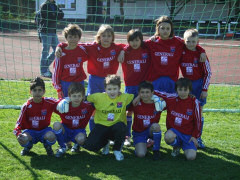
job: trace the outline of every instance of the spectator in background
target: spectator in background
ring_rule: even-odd
[[[57,26],[57,21],[63,19],[64,14],[62,10],[59,9],[54,0],[46,0],[41,6],[41,11],[40,9],[41,16],[41,20],[39,30],[42,43],[42,48],[41,61],[40,68],[41,76],[52,78],[52,74],[49,69],[50,64],[52,63],[55,57],[55,49],[59,42],[58,39],[56,32]],[[52,47],[53,51],[49,54],[50,47]]]

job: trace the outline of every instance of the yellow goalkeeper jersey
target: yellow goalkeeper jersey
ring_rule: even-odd
[[[124,122],[125,124],[127,123],[126,118],[126,106],[131,103],[132,99],[133,101],[134,95],[132,94],[124,94],[124,93],[114,99],[109,98],[109,96],[105,93],[95,93],[93,94],[88,96],[87,99],[88,101],[93,103],[96,109],[96,111],[94,117],[94,121],[96,124],[100,124],[106,126],[111,126],[119,122]]]

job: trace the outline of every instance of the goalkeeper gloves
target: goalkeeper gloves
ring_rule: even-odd
[[[61,100],[58,104],[56,108],[60,113],[65,113],[69,112],[69,106],[70,98],[68,97],[64,98],[66,99]]]
[[[153,95],[151,99],[154,101],[156,111],[163,111],[163,110],[166,106],[166,102],[161,98],[155,95]]]

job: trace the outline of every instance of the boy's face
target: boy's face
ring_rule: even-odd
[[[178,96],[179,94],[180,99],[187,99],[190,92],[189,88],[182,87],[178,87],[177,90]]]
[[[100,41],[102,46],[106,48],[110,46],[113,40],[113,38],[111,32],[105,32],[101,34],[100,37]]]
[[[129,45],[134,49],[138,49],[141,45],[141,41],[139,37],[135,38],[133,41],[129,41]]]
[[[184,40],[186,47],[190,50],[195,51],[196,49],[196,48],[198,41],[198,37],[194,37],[188,36],[184,38]]]
[[[37,103],[41,102],[42,100],[43,95],[45,94],[45,90],[42,90],[44,89],[40,86],[36,86],[34,89],[30,90],[30,94],[32,95],[33,99],[34,102]]]
[[[159,34],[161,38],[161,39],[165,40],[169,39],[169,37],[171,33],[171,24],[170,23],[162,22],[161,24],[160,22],[159,29]]]
[[[69,96],[71,103],[72,101],[72,106],[74,107],[78,107],[82,101],[84,97],[82,93],[80,92],[75,93],[70,94],[70,96]]]
[[[151,100],[153,93],[150,89],[142,88],[139,90],[139,95],[143,102],[147,103],[151,102]]]
[[[120,89],[118,85],[109,84],[107,85],[106,86],[105,90],[107,94],[109,97],[109,98],[114,99],[118,96]]]
[[[66,39],[68,43],[69,46],[77,46],[78,42],[79,42],[80,38],[78,35],[75,35],[69,34]]]

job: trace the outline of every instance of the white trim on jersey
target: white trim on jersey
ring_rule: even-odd
[[[60,58],[55,58],[55,62],[54,66],[55,64],[53,76],[52,80],[54,88],[57,90],[61,89],[61,85],[59,84],[60,82],[59,78],[60,66]]]
[[[197,128],[199,132],[198,136],[200,136],[201,130],[201,114],[200,109],[199,102],[196,98],[195,101],[195,106],[196,104],[195,109],[195,115],[197,122]]]
[[[201,89],[206,89],[207,90],[209,86],[212,73],[211,72],[210,64],[208,60],[206,60],[203,67],[204,67],[204,74],[205,72],[203,82],[203,88]]]

